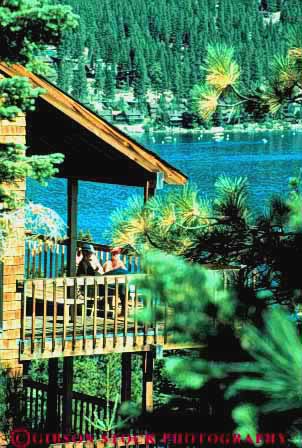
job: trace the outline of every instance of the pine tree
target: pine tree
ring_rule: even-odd
[[[84,103],[87,103],[88,99],[88,94],[87,81],[85,65],[84,60],[85,59],[81,58],[78,63],[77,70],[75,70],[73,79],[72,88],[72,93],[75,98],[80,101]]]
[[[145,61],[142,55],[138,55],[136,60],[135,67],[136,65],[135,71],[134,88],[133,90],[135,98],[139,100],[139,101],[142,106],[145,102],[145,98],[147,90],[148,84],[148,79],[147,70],[146,66]]]
[[[97,59],[96,63],[95,78],[94,87],[97,97],[100,97],[101,93],[102,89],[103,91],[104,81],[104,74],[103,63],[101,59]]]
[[[103,90],[104,100],[106,102],[112,103],[114,101],[115,95],[115,78],[113,68],[107,64],[106,66],[104,80],[104,86]]]

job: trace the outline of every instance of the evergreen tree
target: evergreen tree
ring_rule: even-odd
[[[58,87],[59,87],[64,91],[70,94],[72,87],[73,76],[72,63],[68,61],[60,60],[62,61],[59,61],[57,72],[58,72],[57,83]]]
[[[0,20],[1,24],[0,35],[0,60],[10,63],[17,63],[26,64],[38,67],[39,55],[48,44],[55,45],[59,43],[62,36],[67,30],[73,30],[76,26],[77,22],[69,7],[60,5],[52,5],[46,0],[37,0],[29,9],[27,0],[6,0],[0,9]],[[25,148],[19,145],[9,144],[0,146],[0,164],[1,182],[12,182],[23,177],[30,176],[41,181],[52,175],[57,171],[54,165],[62,161],[62,156],[57,154],[49,156],[36,156],[30,157],[22,155]],[[14,77],[0,79],[0,119],[13,119],[19,114],[33,109],[36,97],[41,93],[40,89],[33,89],[27,78]],[[8,200],[5,189],[1,188],[1,196]],[[13,202],[10,202],[10,207],[14,206]]]
[[[243,69],[241,81],[248,89],[253,88],[256,80],[261,77],[266,78],[270,76],[269,62],[273,54],[284,53],[286,39],[293,24],[298,23],[302,15],[302,3],[298,0],[261,0],[225,0],[221,1],[207,0],[200,2],[188,0],[180,11],[177,0],[166,2],[159,0],[142,0],[138,3],[133,0],[116,0],[112,2],[104,0],[101,9],[98,0],[68,0],[68,3],[75,7],[80,16],[81,27],[75,36],[65,35],[68,42],[64,47],[64,58],[72,56],[75,65],[85,48],[88,49],[87,67],[95,74],[97,58],[101,58],[104,63],[114,67],[114,82],[117,89],[133,88],[146,91],[147,86],[143,89],[142,80],[150,81],[150,88],[157,93],[172,89],[180,101],[186,98],[188,90],[188,76],[191,84],[190,88],[203,77],[200,68],[204,63],[208,44],[219,40],[233,47],[239,62]],[[281,27],[278,23],[268,24],[262,11],[272,12],[281,11]],[[147,74],[142,68],[138,77],[136,72],[137,52],[144,58]],[[176,65],[180,74],[176,81],[174,77]],[[187,53],[189,63],[185,68],[185,61]]]
[[[148,86],[148,78],[146,65],[144,59],[142,55],[138,56],[137,55],[136,63],[134,84],[134,88],[133,90],[135,98],[139,100],[141,106],[143,106],[145,102],[145,99]]]
[[[97,59],[96,64],[95,78],[94,87],[97,97],[100,97],[101,95],[101,91],[103,90],[104,84],[104,74],[103,63],[101,59]]]
[[[149,74],[151,82],[151,84],[154,90],[158,93],[162,91],[162,78],[163,80],[162,70],[160,65],[159,62],[156,62],[150,69]]]
[[[104,99],[105,102],[110,102],[114,101],[115,93],[115,78],[113,68],[107,64],[106,66],[104,78],[104,87],[103,91]]]
[[[85,65],[84,60],[85,59],[81,58],[78,64],[77,70],[74,73],[72,87],[72,93],[75,98],[80,101],[84,103],[87,103],[88,99],[88,94],[87,81]]]

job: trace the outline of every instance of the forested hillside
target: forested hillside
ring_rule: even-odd
[[[67,35],[57,54],[58,85],[82,101],[96,107],[100,103],[115,107],[121,111],[125,106],[125,100],[116,93],[130,91],[136,101],[136,107],[147,115],[155,100],[164,114],[167,101],[172,101],[175,110],[182,106],[190,110],[188,99],[193,86],[201,80],[203,75],[201,67],[204,61],[208,44],[214,42],[221,41],[234,46],[237,60],[242,68],[241,81],[247,89],[256,86],[264,77],[268,77],[270,72],[269,66],[273,54],[285,52],[287,44],[287,38],[290,28],[295,24],[302,24],[302,0],[113,0],[56,0],[61,3],[69,3],[80,17],[80,28],[75,35]]]

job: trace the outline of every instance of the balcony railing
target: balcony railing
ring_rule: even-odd
[[[52,278],[63,277],[67,271],[67,240],[58,242],[47,240],[43,236],[39,236],[35,239],[27,238],[25,242],[25,279],[44,278]],[[140,272],[141,268],[140,263],[140,257],[137,255],[128,255],[122,254],[121,258],[130,273],[135,273]],[[96,256],[102,265],[111,258],[110,246],[93,243],[96,252]],[[78,246],[81,247],[82,241],[78,241]]]
[[[138,351],[148,344],[157,344],[159,335],[163,344],[167,341],[168,329],[168,309],[160,304],[156,298],[147,301],[133,281],[142,278],[144,274],[132,274],[130,275],[87,277],[64,277],[52,279],[30,279],[25,281],[24,286],[20,349],[21,358],[30,359],[34,354],[47,358],[51,357],[106,353],[114,351]],[[152,321],[148,325],[140,320],[138,312],[147,306],[152,312]],[[161,313],[158,312],[161,307]]]
[[[104,399],[73,391],[72,394],[72,419],[71,417],[72,427],[71,429],[74,434],[89,434],[95,437],[99,436],[101,431],[96,430],[93,424],[96,416],[101,419],[103,418],[107,408],[111,411],[114,405],[112,401],[108,402]],[[45,430],[47,422],[47,394],[48,388],[47,384],[38,382],[25,378],[23,381],[23,416],[31,427],[32,430]],[[63,391],[59,387],[57,399],[57,416],[59,424],[58,431],[62,431],[63,395]]]

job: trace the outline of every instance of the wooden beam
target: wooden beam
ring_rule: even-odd
[[[67,272],[68,276],[76,276],[76,263],[77,241],[77,224],[78,202],[78,180],[73,178],[68,180],[68,202],[67,206],[68,214],[68,231],[69,243],[67,248],[68,252],[67,263]]]
[[[132,354],[130,353],[123,353],[121,357],[122,364],[121,381],[121,402],[130,401],[131,399],[131,374]]]
[[[63,405],[62,431],[65,435],[71,433],[72,429],[72,400],[73,378],[73,357],[65,357],[63,367],[63,398],[62,396]]]
[[[59,425],[57,412],[58,406],[58,396],[59,392],[58,383],[58,358],[53,358],[48,360],[48,377],[47,402],[46,428],[47,431],[51,432],[55,432],[59,430]]]
[[[153,352],[149,351],[143,353],[143,377],[142,400],[142,408],[143,412],[153,412],[153,379],[154,359]]]

